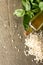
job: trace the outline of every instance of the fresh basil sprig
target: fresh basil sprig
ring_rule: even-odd
[[[28,30],[29,28],[29,23],[31,19],[41,11],[43,11],[43,0],[21,0],[23,8],[21,9],[19,9],[15,10],[13,14],[19,17],[23,17],[23,23],[25,30]]]

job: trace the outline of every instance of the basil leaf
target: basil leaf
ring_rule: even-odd
[[[25,15],[25,11],[22,9],[19,9],[15,10],[15,12],[13,14],[19,17],[23,17]]]
[[[40,2],[39,5],[40,8],[43,12],[43,2]]]
[[[43,0],[35,0],[39,3]]]
[[[29,15],[25,15],[23,19],[23,25],[25,30],[28,30],[29,26],[30,19],[31,19]]]
[[[33,9],[32,11],[35,15],[36,14],[40,12],[40,8],[35,8],[37,9]]]
[[[32,4],[33,2],[33,0],[29,0],[31,1]]]
[[[31,19],[34,15],[34,13],[32,11],[28,11],[27,13],[30,17]]]
[[[22,0],[22,5],[24,6],[26,11],[29,11],[31,8],[31,6],[28,0]]]
[[[38,7],[38,4],[36,3],[32,3],[32,5],[34,8]]]
[[[37,0],[38,4],[40,1],[41,0]]]

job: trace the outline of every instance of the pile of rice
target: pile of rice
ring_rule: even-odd
[[[36,57],[35,60],[38,61],[40,60],[41,62],[43,58],[43,31],[41,31],[38,33],[34,32],[36,33],[32,33],[28,36],[27,37],[25,40],[25,45],[29,47],[28,53],[31,55],[34,55]]]

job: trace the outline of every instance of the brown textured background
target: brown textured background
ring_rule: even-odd
[[[15,16],[13,16],[13,14],[14,10],[18,8],[22,8],[21,5],[21,0],[0,0],[0,65],[43,65],[43,63],[39,64],[41,63],[36,64],[35,62],[32,62],[33,57],[32,56],[26,57],[24,53],[25,45],[24,46],[24,42],[25,36],[24,38],[23,31],[24,31],[22,23],[22,19]]]

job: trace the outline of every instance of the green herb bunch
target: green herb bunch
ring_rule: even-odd
[[[13,14],[19,17],[23,17],[23,21],[24,29],[28,31],[29,27],[29,23],[31,19],[41,11],[43,11],[43,0],[21,0],[23,8],[21,9],[19,9],[15,10]]]

